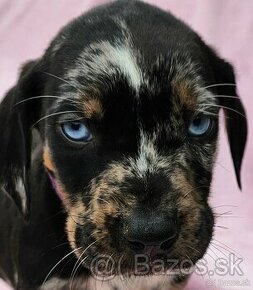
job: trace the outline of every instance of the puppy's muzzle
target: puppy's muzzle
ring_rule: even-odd
[[[136,253],[146,254],[152,257],[168,252],[171,247],[175,242],[178,235],[178,231],[175,218],[171,217],[168,213],[166,213],[159,211],[151,211],[153,212],[136,210],[136,211],[126,218],[124,222],[123,230],[123,234],[129,248]]]

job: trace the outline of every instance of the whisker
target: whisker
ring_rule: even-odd
[[[72,289],[72,285],[74,280],[74,274],[77,272],[75,271],[77,264],[79,267],[79,262],[84,254],[85,254],[85,249],[80,256],[78,258],[73,268],[71,273],[70,280],[71,281],[70,284],[70,289]]]
[[[219,114],[217,114],[203,110],[196,109],[198,110],[195,111],[208,115],[209,116],[213,116],[218,118],[219,116]]]
[[[217,250],[215,251],[217,251],[225,256],[225,258],[227,258],[227,254],[223,251],[217,247],[211,242],[209,246],[209,250],[211,246],[212,247],[215,249]]]
[[[68,81],[58,76],[51,73],[45,72],[41,72],[47,75],[55,78],[62,81],[63,82],[69,85],[74,88],[82,94],[84,94],[84,92],[77,87],[75,85]]]
[[[219,83],[215,84],[212,84],[204,87],[203,89],[211,88],[212,87],[227,86],[236,86],[236,84],[234,83]]]
[[[219,225],[216,225],[214,226],[219,228],[228,230],[229,228],[228,227]]]
[[[246,116],[238,111],[226,106],[211,104],[202,104],[200,105],[211,107],[216,107],[226,109],[234,112],[238,114],[239,115],[240,115],[245,118],[246,118]]]
[[[77,118],[72,118],[65,120],[69,122],[73,122],[83,120],[85,119],[83,117],[79,117]],[[56,121],[57,124],[61,124],[65,122],[65,121],[59,120],[61,121]]]
[[[80,261],[80,262],[76,268],[76,269],[73,274],[73,276],[70,283],[70,290],[72,289],[74,281],[74,278],[78,270],[82,264],[88,257],[87,256],[81,260]]]
[[[217,118],[218,120],[219,116],[219,112],[218,114],[212,113],[212,112],[199,109],[197,109],[196,112],[199,112],[204,114],[208,116],[212,116]],[[224,114],[224,118],[227,119],[231,119],[231,118],[225,115]],[[206,105],[208,104],[203,104]]]
[[[237,257],[241,258],[242,256],[238,253],[237,253],[233,250],[228,250],[227,248],[223,247],[220,245],[216,243],[212,242],[211,241],[210,245],[215,248],[215,249],[221,253],[227,258],[230,255],[228,254],[233,254]],[[222,249],[225,251],[220,250]],[[237,254],[239,255],[236,255]]]
[[[219,205],[211,208],[214,208],[212,209],[223,207],[239,207],[235,205]]]
[[[220,218],[239,218],[239,219],[244,217],[233,215],[222,215],[220,216],[218,215],[215,217]]]
[[[201,275],[202,279],[205,280],[204,275],[199,267],[197,263],[195,265],[198,270],[198,271]],[[209,278],[210,276],[208,272]]]
[[[71,271],[71,276],[70,280],[71,280],[70,284],[70,288],[71,290],[73,285],[75,274],[76,276],[77,271],[84,261],[88,258],[87,256],[83,259],[81,261],[81,257],[87,252],[87,250],[97,242],[99,241],[97,240],[96,240],[93,242],[88,246],[87,246],[79,257],[73,268],[72,273]]]
[[[231,211],[227,211],[222,213],[215,213],[215,215],[220,216],[226,215],[230,215],[234,213],[230,210]]]
[[[76,105],[80,105],[78,104],[80,103],[72,99],[70,99],[66,97],[57,96],[51,95],[43,95],[39,96],[36,96],[25,99],[18,102],[14,104],[14,107],[22,104],[28,101],[36,99],[44,99],[42,98],[48,99],[53,98],[51,99],[56,99],[65,100],[70,102]]]
[[[41,257],[43,257],[49,254],[56,249],[65,245],[68,245],[69,247],[69,242],[75,242],[73,241],[69,241],[67,242],[61,243],[51,248],[47,249],[41,253]]]
[[[73,250],[62,258],[63,259],[59,259],[61,260],[57,262],[51,269],[44,280],[41,288],[43,288],[43,287],[45,284],[50,275],[59,264],[64,260],[75,252],[81,249],[83,247],[78,247],[80,248],[77,248]]]
[[[193,250],[198,252],[199,253],[201,252],[195,248],[192,247],[188,245],[186,245],[187,247]],[[214,257],[211,257],[213,256],[209,253],[208,252],[207,250],[206,254],[208,255],[215,261]]]
[[[197,249],[188,245],[186,245],[187,247],[193,250],[198,252],[199,253],[201,252]]]
[[[185,253],[186,257],[188,258],[192,265],[194,265],[193,261],[192,260],[189,255]]]
[[[213,251],[215,250],[212,250],[209,246],[208,250],[209,250],[217,257],[215,258],[219,258],[218,255]],[[214,260],[215,262],[215,259]]]
[[[227,172],[231,173],[231,171],[218,161],[214,162]]]
[[[195,263],[194,266],[197,267],[198,270],[202,277],[203,280],[204,278],[204,276],[202,272],[201,271],[200,269],[199,271],[199,265],[198,267],[197,263]],[[187,247],[199,252],[200,253],[197,249],[194,248],[189,246],[190,245],[186,245]],[[185,254],[187,257],[191,262],[193,264],[192,260],[189,256],[189,254],[188,256],[185,252]]]
[[[45,223],[58,216],[64,213],[64,211],[62,208],[61,210],[54,214],[48,217],[44,220]]]
[[[234,99],[238,99],[238,97],[236,96],[222,95],[215,95],[216,98],[227,98]]]
[[[55,246],[49,250],[53,250],[57,248],[65,245],[69,245],[70,242],[76,242],[74,241],[69,241],[62,243],[56,246]]]
[[[32,125],[31,128],[32,128],[37,124],[42,121],[50,117],[51,117],[63,114],[72,113],[84,113],[81,111],[77,111],[71,110],[73,111],[63,111],[50,114],[41,118]]]
[[[198,267],[197,262],[194,266],[196,267],[201,275],[201,276],[204,281],[204,276],[201,270],[199,270],[199,265]],[[187,247],[197,251],[200,252],[198,250],[187,245],[186,244]],[[185,254],[188,258],[188,260],[189,258],[192,263],[192,259],[186,254]],[[182,255],[181,254],[177,252],[177,254],[179,254],[182,258]],[[183,258],[185,258],[184,256]]]
[[[216,243],[220,243],[222,245],[235,253],[236,253],[241,257],[242,257],[241,254],[230,247],[223,243],[217,240],[218,239],[214,239],[211,241],[214,241]]]

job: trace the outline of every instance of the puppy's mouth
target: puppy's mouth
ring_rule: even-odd
[[[195,264],[200,257],[194,256],[185,256],[177,251],[175,245],[171,245],[169,249],[165,250],[161,250],[159,245],[153,244],[155,245],[151,245],[146,246],[145,250],[134,251],[128,248],[120,252],[116,250],[109,252],[109,250],[102,253],[99,251],[101,247],[90,247],[90,252],[86,256],[83,252],[86,250],[80,250],[77,252],[78,260],[82,262],[83,267],[89,270],[93,276],[98,278],[109,279],[109,277],[120,276],[124,277],[133,276],[167,275],[172,275],[186,273],[190,273],[194,267]],[[92,243],[95,246],[96,241]]]

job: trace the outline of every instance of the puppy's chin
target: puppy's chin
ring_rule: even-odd
[[[124,253],[114,253],[110,254],[106,253],[102,253],[98,254],[98,249],[93,249],[91,253],[85,254],[87,247],[84,250],[79,248],[74,251],[79,261],[81,266],[89,270],[93,277],[97,279],[110,280],[116,276],[119,276],[123,279],[128,279],[132,277],[159,276],[167,277],[168,276],[183,275],[190,275],[193,271],[196,263],[201,257],[192,257],[188,256],[187,258],[175,254],[178,252],[174,251],[162,256],[150,256],[146,254],[137,254],[133,253],[129,254],[127,251]]]

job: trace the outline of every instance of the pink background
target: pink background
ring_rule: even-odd
[[[237,257],[242,257],[244,261],[240,264],[243,271],[243,276],[229,274],[222,276],[210,273],[204,276],[194,275],[187,288],[192,290],[215,289],[253,289],[253,194],[252,190],[253,182],[253,141],[252,137],[253,111],[252,98],[253,66],[253,1],[249,0],[240,1],[236,0],[223,1],[219,0],[186,0],[182,1],[174,0],[149,0],[149,2],[171,11],[193,27],[203,37],[205,41],[213,46],[226,58],[233,63],[237,73],[238,91],[245,105],[248,117],[249,127],[249,135],[246,153],[243,165],[242,176],[243,192],[238,191],[228,147],[225,137],[225,131],[222,127],[219,151],[210,201],[213,206],[219,206],[214,210],[218,213],[233,211],[218,218],[217,225],[224,226],[229,229],[216,228],[214,246],[210,247],[206,256],[208,261],[209,269],[213,269],[213,260],[219,257],[228,257],[230,251],[235,253]],[[107,1],[99,0],[94,1],[84,0],[0,0],[0,97],[16,82],[18,69],[24,61],[40,56],[50,41],[61,27],[74,17],[79,15],[91,7]],[[0,290],[7,289],[4,283],[0,281]],[[230,286],[236,284],[240,282],[241,286]]]

